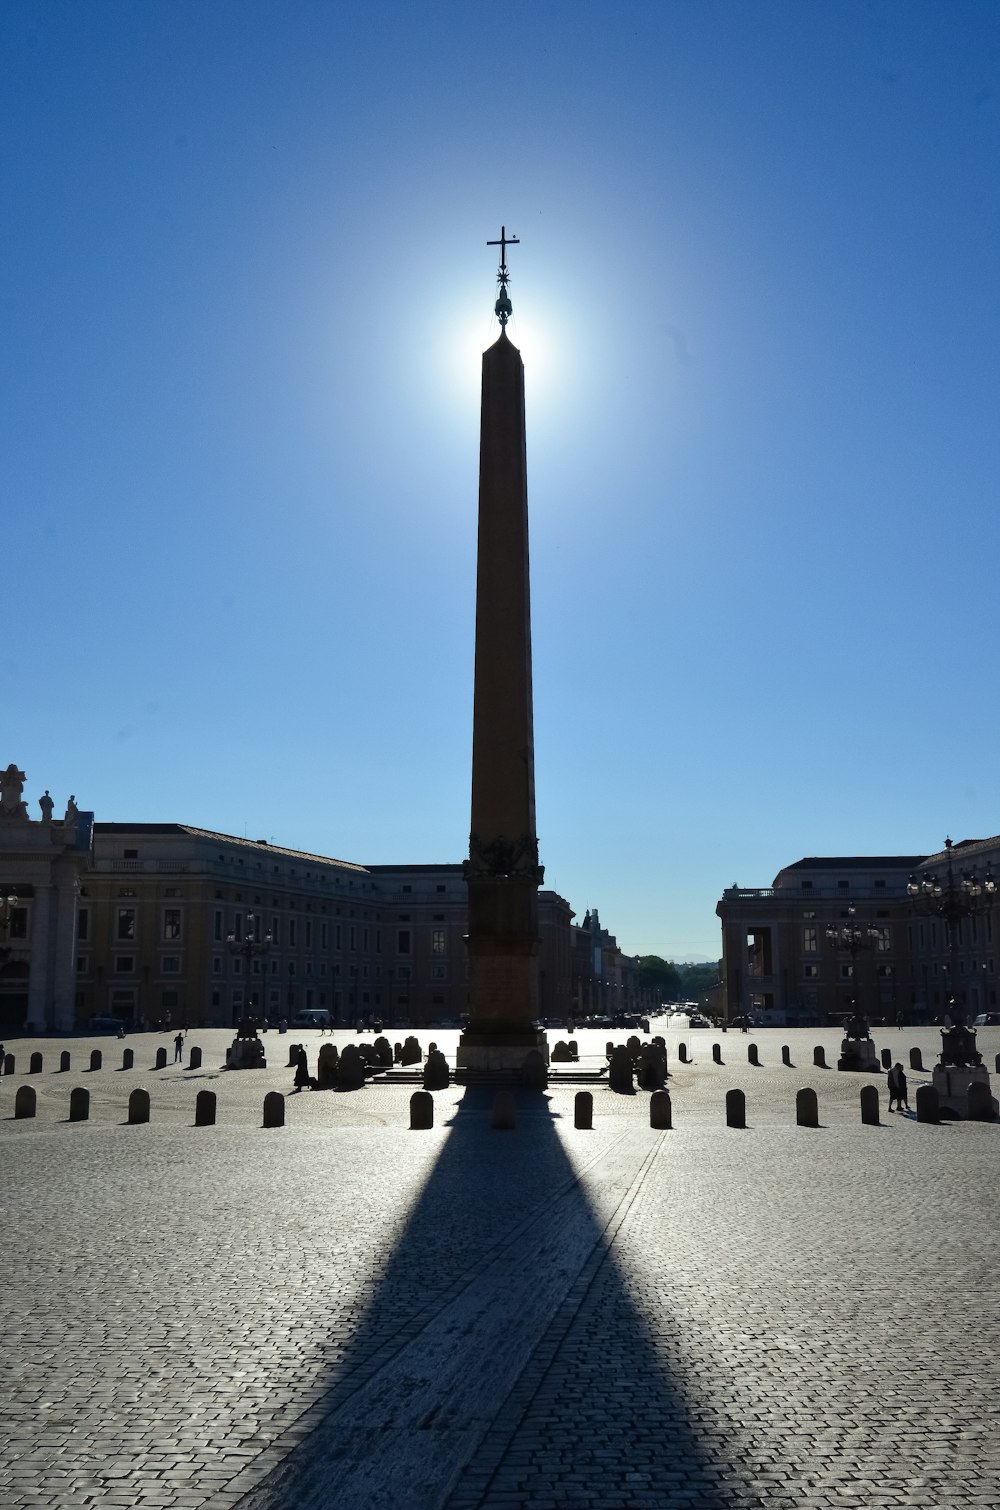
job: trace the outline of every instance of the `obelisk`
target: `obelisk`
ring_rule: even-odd
[[[535,808],[524,379],[523,364],[505,329],[511,310],[505,247],[518,242],[501,230],[500,261],[495,311],[501,324],[500,338],[483,354],[470,854],[465,866],[468,889],[469,1025],[460,1038],[456,1064],[472,1070],[499,1071],[520,1069],[529,1051],[537,1049],[548,1059],[545,1034],[535,1025],[538,1006],[538,888],[544,875],[538,860]]]

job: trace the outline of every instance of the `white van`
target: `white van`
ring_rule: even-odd
[[[309,1027],[320,1028],[329,1028],[331,1024],[330,1011],[323,1009],[300,1010],[292,1020],[291,1026],[301,1028]]]

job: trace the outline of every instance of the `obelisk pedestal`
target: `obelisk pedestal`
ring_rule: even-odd
[[[523,364],[504,331],[483,358],[471,832],[465,871],[468,885],[469,1025],[459,1038],[457,1067],[482,1071],[520,1070],[529,1051],[539,1050],[548,1061],[547,1037],[538,1027],[538,888],[542,879],[535,824],[528,533]]]

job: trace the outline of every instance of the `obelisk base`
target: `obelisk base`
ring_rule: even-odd
[[[461,1034],[456,1054],[456,1068],[485,1072],[520,1071],[528,1054],[533,1051],[540,1052],[547,1066],[549,1062],[549,1050],[546,1032],[539,1029],[523,1031],[491,1033],[469,1029]]]

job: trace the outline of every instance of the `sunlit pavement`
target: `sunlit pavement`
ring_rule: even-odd
[[[263,1094],[290,1090],[289,1041],[305,1041],[315,1069],[316,1032],[267,1035],[267,1071],[221,1072],[228,1032],[192,1032],[204,1065],[152,1069],[171,1036],[16,1041],[14,1077],[1,1081],[4,1351],[0,1362],[0,1504],[309,1507],[996,1506],[1000,1501],[998,1126],[921,1124],[885,1112],[880,1127],[862,1126],[857,1093],[872,1078],[813,1068],[813,1045],[835,1066],[840,1036],[833,1030],[667,1031],[675,1129],[650,1130],[647,1095],[594,1090],[594,1130],[572,1126],[575,1084],[522,1100],[514,1132],[492,1131],[487,1094],[435,1093],[435,1129],[409,1132],[409,1084],[287,1095],[284,1129],[261,1128]],[[909,1072],[910,1098],[927,1078],[940,1036],[933,1030],[874,1030],[904,1064],[919,1045],[928,1073]],[[821,1127],[795,1127],[795,1092],[818,1090]],[[747,1130],[725,1128],[725,1090],[747,1092]],[[129,1091],[143,1085],[151,1095],[151,1123],[125,1124]],[[624,1033],[577,1033],[585,1065]],[[29,1082],[37,1091],[37,1117],[13,1120],[14,1091]],[[199,1089],[218,1093],[218,1125],[195,1128]],[[91,1090],[91,1120],[68,1123],[69,1090]],[[452,1057],[457,1033],[421,1032]],[[979,1032],[992,1071],[1000,1030]],[[42,1074],[26,1075],[31,1050],[44,1055]],[[675,1049],[683,1037],[696,1063],[682,1067]],[[135,1050],[136,1069],[122,1072],[121,1049]]]

